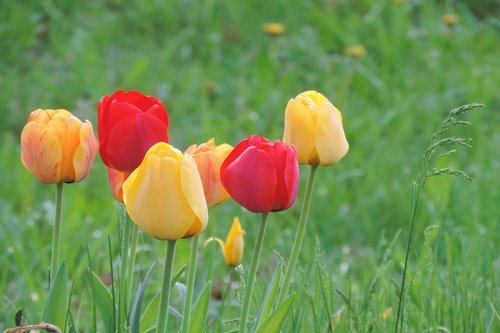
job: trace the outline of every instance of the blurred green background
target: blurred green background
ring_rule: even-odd
[[[349,296],[361,319],[339,315],[339,329],[383,332],[394,324],[395,313],[382,321],[381,312],[396,305],[407,234],[409,193],[431,134],[452,107],[477,101],[487,106],[467,116],[473,125],[457,134],[473,138],[472,149],[462,150],[440,163],[467,171],[476,181],[470,182],[445,176],[429,181],[420,206],[412,262],[409,326],[419,331],[440,325],[467,333],[499,326],[500,288],[494,277],[500,274],[499,194],[500,138],[500,80],[499,5],[494,1],[361,0],[287,1],[136,1],[102,0],[74,1],[52,0],[26,1],[2,0],[0,14],[0,244],[0,289],[4,306],[0,312],[0,330],[13,325],[14,311],[23,306],[28,321],[38,322],[46,292],[55,186],[41,185],[20,163],[19,135],[30,112],[38,108],[66,108],[81,118],[91,120],[97,133],[96,110],[98,99],[119,89],[138,90],[163,99],[170,116],[169,135],[172,144],[181,150],[214,137],[217,142],[234,144],[253,133],[272,139],[282,139],[284,109],[288,100],[304,90],[320,91],[342,111],[345,131],[350,144],[349,154],[336,166],[320,168],[297,279],[307,288],[317,237],[324,254],[325,265],[336,288]],[[108,274],[107,234],[117,245],[117,215],[102,162],[98,157],[86,181],[65,186],[62,253],[67,259],[75,290],[73,301],[77,319],[85,331],[89,297],[85,278],[88,262],[84,244],[88,243],[96,272]],[[291,249],[303,195],[301,190],[296,205],[289,211],[271,215],[257,291],[264,289],[267,275],[273,271],[274,250],[287,258]],[[235,215],[239,215],[247,232],[247,249],[243,265],[248,267],[258,219],[231,201],[211,210],[210,225],[203,237],[216,236],[224,238]],[[217,248],[200,251],[199,284],[212,272],[215,285],[224,290],[230,275]],[[137,270],[141,276],[154,259],[162,256],[166,244],[142,235]],[[263,30],[264,23],[278,22],[286,26],[283,34],[274,37]],[[181,240],[176,265],[187,261],[189,243]],[[332,294],[332,310],[343,309],[345,300]],[[220,316],[215,309],[209,320],[220,322]],[[435,236],[423,237],[430,224]],[[431,273],[432,285],[422,282]],[[302,167],[302,189],[307,169]],[[425,253],[433,260],[422,261]],[[153,279],[161,279],[159,269]]]

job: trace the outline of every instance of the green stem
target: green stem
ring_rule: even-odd
[[[190,320],[190,316],[193,294],[194,288],[194,284],[196,273],[197,260],[198,246],[199,236],[192,237],[191,252],[189,266],[187,286],[186,297],[185,297],[183,313],[182,328],[181,332],[185,333],[189,332]]]
[[[289,263],[286,271],[284,280],[282,286],[280,290],[279,296],[276,304],[279,306],[285,300],[291,280],[298,258],[301,248],[305,233],[311,201],[317,167],[317,165],[311,165],[310,171],[307,182],[305,195],[303,203],[297,231]]]
[[[269,213],[262,213],[257,237],[255,247],[253,252],[250,270],[248,274],[247,283],[244,299],[242,307],[241,312],[239,327],[239,333],[246,333],[247,329],[247,321],[250,307],[250,303],[252,296],[254,282],[256,273],[256,269],[258,265],[264,237],[265,233],[267,218]]]
[[[122,205],[120,209],[120,223],[122,231],[120,262],[119,285],[119,291],[118,300],[119,304],[118,309],[118,326],[120,332],[125,332],[126,323],[127,319],[126,320],[127,296],[127,275],[128,251],[130,238],[131,224],[132,223],[127,217],[127,213],[124,205]]]
[[[416,216],[420,193],[424,185],[424,178],[420,176],[418,184],[413,184],[410,200],[409,227],[409,233],[405,257],[402,280],[399,295],[398,309],[396,318],[395,333],[400,329],[401,333],[403,330],[403,324],[404,320],[403,316],[404,300],[404,292],[408,265],[414,228]],[[401,326],[398,324],[401,323]]]
[[[60,249],[61,237],[62,203],[63,195],[63,183],[57,183],[56,192],[56,196],[55,217],[53,230],[52,247],[51,255],[50,276],[50,281],[52,281],[57,271],[59,264]]]
[[[135,266],[136,252],[137,247],[139,230],[138,225],[134,224],[130,219],[127,214],[127,221],[132,224],[132,236],[130,246],[130,251],[128,255],[127,272],[127,291],[128,299],[132,298],[133,275]]]
[[[167,333],[168,316],[168,312],[169,300],[171,285],[171,281],[173,266],[175,250],[176,240],[168,240],[167,248],[165,258],[164,270],[162,283],[162,287],[160,299],[160,303],[158,315],[156,333]]]

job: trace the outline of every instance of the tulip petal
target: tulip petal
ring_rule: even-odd
[[[287,105],[285,113],[285,120],[283,141],[288,144],[292,144],[296,147],[298,159],[300,163],[307,164],[317,155],[315,148],[314,133],[315,120],[313,116],[312,111],[305,107],[301,100],[297,98],[290,100]]]
[[[115,163],[108,165],[123,172],[132,172],[141,162],[148,149],[156,143],[161,141],[165,142],[168,141],[167,130],[167,126],[157,118],[147,114],[133,114],[121,119],[109,132],[107,141],[101,145],[101,156],[107,156],[108,162],[112,161]]]
[[[122,188],[124,181],[128,178],[128,174],[124,173],[112,168],[107,167],[108,175],[108,179],[113,197],[118,201],[123,203],[123,192]]]
[[[56,134],[51,131],[48,126],[31,121],[26,124],[21,135],[21,159],[26,168],[32,172],[42,183],[55,183],[59,182],[60,170],[60,162],[63,154],[59,139]]]
[[[284,181],[286,186],[287,200],[283,205],[281,209],[285,210],[292,206],[295,201],[297,194],[298,190],[299,178],[299,169],[296,154],[295,148],[292,146],[287,148],[285,162],[284,161],[285,168],[283,173]]]
[[[93,163],[95,156],[97,147],[95,137],[93,131],[92,125],[88,120],[82,124],[80,129],[79,144],[74,153],[73,158],[73,164],[75,175],[75,183],[81,180],[87,176]]]
[[[341,119],[339,115],[340,113],[331,103],[325,102],[320,105],[314,136],[315,145],[320,158],[319,165],[328,165],[335,164],[347,154],[349,147],[343,128]]]
[[[173,157],[159,157],[148,153],[143,162],[128,178],[123,185],[123,199],[131,219],[149,234],[159,239],[175,240],[183,237],[191,227],[196,216],[184,197],[180,179],[181,171],[181,163]]]
[[[203,191],[203,185],[195,162],[191,156],[185,153],[181,164],[180,175],[181,186],[184,197],[191,208],[197,219],[194,222],[190,229],[186,234],[185,237],[190,237],[199,233],[206,228],[208,221],[208,212],[207,205]]]
[[[258,149],[253,147],[249,147],[221,172],[221,178],[224,186],[233,199],[252,212],[270,212],[273,208],[275,202],[277,179],[276,168],[274,162],[267,152]],[[238,150],[238,145],[233,151]]]
[[[236,159],[247,149],[249,145],[248,143],[248,139],[243,139],[245,140],[242,140],[236,145],[232,151],[226,158],[223,162],[221,166],[221,171],[231,164]]]

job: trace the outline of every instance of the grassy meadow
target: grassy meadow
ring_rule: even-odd
[[[413,183],[421,169],[422,157],[433,133],[451,109],[470,102],[486,104],[463,117],[473,125],[451,129],[451,136],[472,138],[471,148],[459,147],[455,154],[438,158],[436,167],[452,167],[467,172],[475,181],[445,175],[429,179],[419,201],[407,274],[403,332],[500,332],[500,175],[500,10],[494,1],[365,0],[265,1],[126,1],[114,0],[67,1],[58,0],[30,1],[4,0],[0,12],[0,240],[0,331],[15,326],[15,313],[22,308],[25,321],[39,324],[47,291],[54,207],[55,185],[42,185],[20,162],[20,134],[29,113],[38,108],[65,108],[92,122],[97,133],[97,101],[118,89],[137,90],[161,98],[168,110],[170,143],[181,150],[214,137],[217,143],[235,144],[254,132],[273,140],[282,138],[284,111],[288,100],[304,90],[319,90],[342,111],[344,128],[350,145],[349,153],[335,166],[319,167],[306,234],[292,286],[298,297],[283,327],[283,332],[394,332],[409,229],[410,194]],[[80,183],[64,185],[62,257],[66,258],[72,291],[71,315],[79,332],[92,332],[92,301],[88,276],[89,258],[93,270],[104,280],[110,280],[109,236],[113,260],[119,260],[117,204],[110,193],[105,166],[98,156],[88,177]],[[226,332],[234,330],[243,293],[240,274],[226,266],[218,246],[200,247],[195,297],[209,278],[214,283],[204,332]],[[250,316],[256,316],[279,257],[289,258],[300,212],[308,168],[302,165],[298,200],[290,210],[271,214],[256,282]],[[201,235],[200,244],[210,236],[225,238],[234,216],[239,216],[246,233],[246,250],[241,267],[247,273],[259,219],[231,200],[210,210],[209,226]],[[166,244],[141,232],[135,270],[137,283],[155,260],[162,260]],[[178,241],[174,272],[189,261],[189,240]],[[160,289],[162,269],[156,266],[146,290],[145,303]],[[264,23],[281,22],[287,29],[275,37],[263,31]],[[174,287],[170,305],[182,312],[179,290]]]

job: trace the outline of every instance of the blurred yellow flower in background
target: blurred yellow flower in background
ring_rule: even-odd
[[[355,44],[346,48],[345,52],[346,54],[347,55],[354,58],[359,58],[357,59],[363,58],[366,54],[366,50],[364,46],[360,44]]]
[[[457,14],[453,13],[446,13],[441,17],[441,21],[446,25],[448,26],[452,26],[457,24],[460,23],[460,18]]]
[[[228,234],[225,242],[218,238],[214,237],[209,238],[205,242],[205,246],[212,241],[216,241],[219,245],[224,255],[225,261],[230,267],[234,267],[240,264],[243,257],[244,249],[244,238],[245,232],[242,228],[238,217],[235,217],[231,228]]]
[[[82,122],[69,111],[62,109],[37,109],[30,114],[21,134],[21,160],[24,166],[43,183],[65,183],[79,182],[87,176],[93,163],[97,148],[97,141],[93,132],[92,124],[88,121]]]
[[[280,23],[267,23],[263,25],[263,31],[267,34],[271,36],[279,36],[283,34],[286,30],[286,28],[284,24]]]

